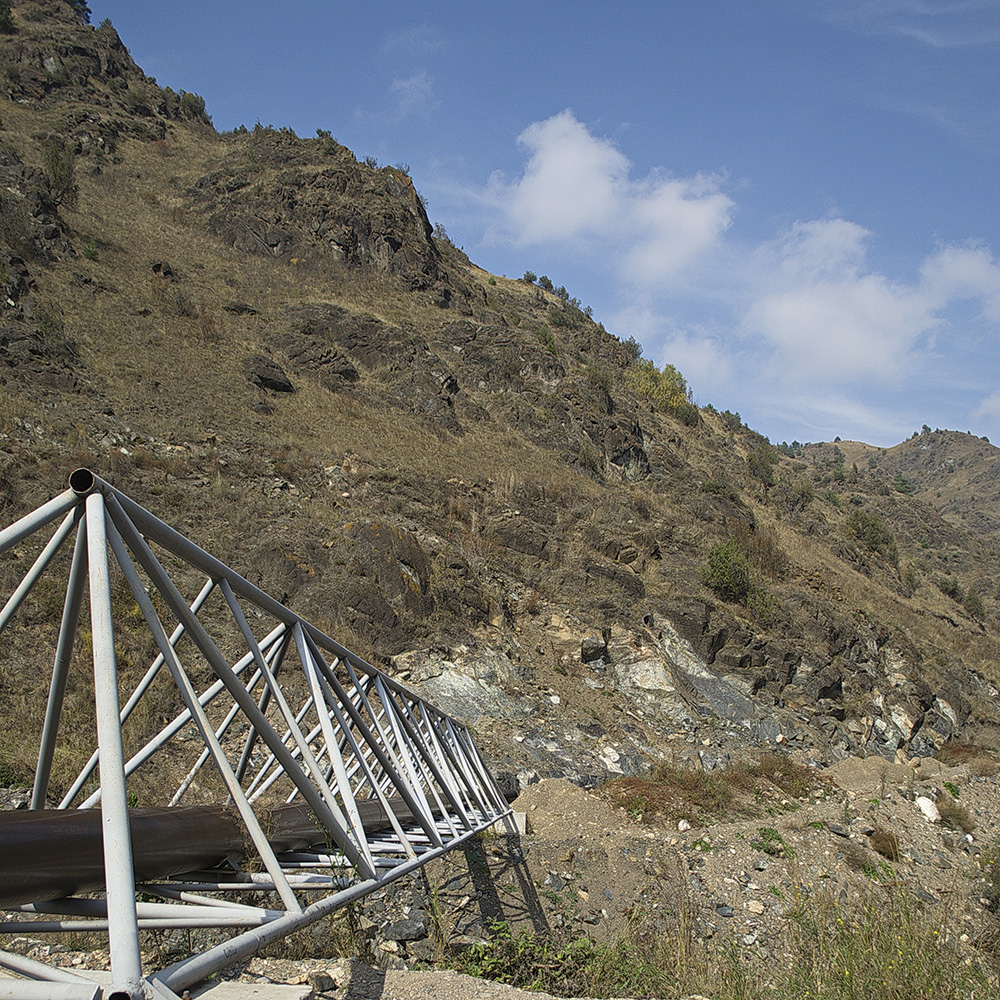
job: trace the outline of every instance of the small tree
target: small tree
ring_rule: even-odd
[[[91,10],[86,0],[68,0],[70,6],[84,24],[91,24]]]
[[[642,356],[643,350],[641,345],[634,336],[630,336],[622,341],[622,345],[632,361],[636,361]]]
[[[10,0],[0,0],[0,33],[11,34],[16,31],[11,12],[11,4]]]
[[[666,364],[661,371],[651,359],[637,359],[627,370],[626,378],[630,387],[639,394],[651,400],[659,408],[670,412],[689,400],[688,386],[682,374],[672,365]]]
[[[774,486],[775,479],[773,467],[779,460],[778,451],[765,440],[761,440],[748,454],[746,459],[748,468],[751,474],[766,486]]]

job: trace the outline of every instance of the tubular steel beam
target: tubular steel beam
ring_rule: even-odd
[[[95,699],[98,743],[101,752],[100,777],[103,792],[101,818],[108,902],[111,912],[109,928],[112,981],[114,989],[131,997],[141,996],[142,967],[136,920],[133,865],[128,819],[128,797],[124,769],[124,756],[119,714],[118,685],[112,614],[104,498],[98,493],[91,493],[86,499],[86,513]]]
[[[0,531],[0,554],[23,541],[36,556],[12,594],[0,596],[0,632],[15,618],[40,578],[66,572],[62,620],[52,644],[55,650],[30,811],[0,814],[0,907],[22,911],[0,925],[0,933],[51,933],[97,930],[108,933],[113,998],[168,997],[260,948],[405,875],[511,814],[465,727],[406,689],[84,468],[71,474],[69,490]],[[81,636],[90,637],[97,745],[55,810],[45,808],[49,784],[62,784],[68,743],[72,759],[91,750],[65,731],[63,703]],[[142,972],[140,930],[195,927],[239,928],[235,937],[160,972]],[[90,988],[78,978],[27,958],[0,953],[0,966],[22,977],[5,995],[82,995]],[[133,635],[144,628],[155,657],[121,706],[116,626]],[[72,560],[55,556],[78,524]],[[187,586],[200,579],[201,592],[189,603],[173,574]],[[90,631],[76,628],[84,599],[89,597]],[[47,540],[36,534],[62,515],[64,521]],[[255,906],[241,901],[252,890]]]

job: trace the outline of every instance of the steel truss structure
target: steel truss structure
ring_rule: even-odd
[[[424,864],[511,814],[465,726],[429,705],[89,471],[74,471],[67,491],[0,532],[0,553],[38,554],[0,612],[0,635],[8,629],[37,583],[66,575],[61,623],[50,649],[52,672],[29,811],[0,814],[0,865],[0,907],[8,909],[0,934],[106,931],[110,956],[110,998],[169,997]],[[54,763],[82,759],[79,729],[68,735],[63,702],[86,651],[93,655],[91,732],[96,728],[96,745],[54,809],[46,807]],[[65,970],[0,950],[0,966],[19,975],[17,996],[95,997],[95,985]],[[161,970],[143,968],[141,930],[210,928],[223,941]],[[144,641],[148,666],[140,676],[134,652],[125,665],[116,641],[126,636],[134,649],[138,633]],[[89,597],[90,628],[80,622],[85,596]],[[163,726],[164,704],[176,714]]]

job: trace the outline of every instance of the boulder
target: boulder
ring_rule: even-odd
[[[244,359],[243,366],[247,379],[258,388],[275,392],[293,392],[294,388],[285,371],[274,361],[262,355],[254,355]]]

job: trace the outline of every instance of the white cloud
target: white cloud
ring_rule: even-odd
[[[763,339],[773,351],[775,367],[787,382],[894,384],[932,357],[937,335],[955,334],[947,318],[961,300],[970,300],[988,322],[1000,322],[1000,265],[984,247],[947,246],[923,259],[918,278],[911,283],[894,281],[866,266],[868,230],[843,218],[798,223],[779,239],[760,246],[755,253],[748,284],[750,304],[742,318],[742,333]]]
[[[705,331],[696,329],[679,331],[668,337],[654,358],[661,366],[666,363],[672,364],[684,374],[696,400],[703,403],[723,400],[718,393],[727,391],[732,386],[734,371],[740,367],[725,341]],[[711,399],[704,394],[711,393]]]
[[[867,230],[846,220],[836,219],[796,224],[784,237],[757,249],[751,303],[743,320],[744,332],[764,337],[777,352],[778,367],[788,381],[837,382],[865,379],[894,380],[905,370],[920,339],[938,329],[942,322],[939,311],[947,302],[921,285],[906,285],[865,269]]]
[[[585,235],[598,235],[619,226],[622,190],[627,185],[628,161],[609,141],[594,137],[568,110],[545,121],[532,124],[518,136],[518,143],[529,151],[530,157],[521,178],[509,186],[495,176],[492,183],[494,193],[507,214],[507,223],[516,244],[530,245],[576,238]]]
[[[433,90],[434,80],[425,70],[406,78],[393,80],[390,89],[396,104],[395,113],[398,121],[411,115],[427,111],[433,104]]]
[[[633,285],[644,286],[673,277],[716,244],[730,224],[734,202],[720,190],[720,178],[706,175],[678,179],[655,170],[638,182],[630,178],[631,163],[609,140],[597,137],[568,110],[526,128],[517,140],[530,154],[522,176],[510,183],[497,174],[491,180],[488,197],[502,217],[491,231],[490,238],[523,246],[557,245],[571,240],[591,253],[598,251],[609,261],[615,261]]]
[[[921,269],[921,278],[929,293],[942,303],[954,299],[972,299],[981,301],[984,316],[991,321],[1000,322],[1000,264],[986,247],[965,247],[947,246],[925,259]]]
[[[646,184],[649,193],[636,195],[631,206],[637,241],[626,257],[627,272],[632,282],[641,286],[668,279],[714,246],[730,225],[734,202],[718,189],[719,181],[713,177],[698,175],[689,179],[651,178]]]

